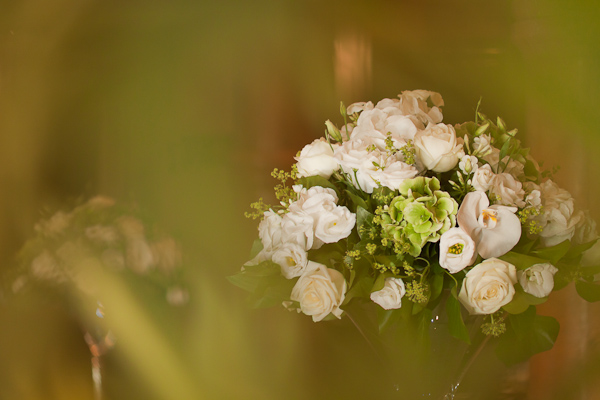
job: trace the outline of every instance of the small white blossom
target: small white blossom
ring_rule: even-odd
[[[370,299],[381,307],[386,310],[396,309],[401,308],[402,302],[402,298],[406,292],[403,280],[400,278],[387,277],[385,280],[384,286],[381,290],[370,293]]]
[[[544,263],[542,264],[536,264],[522,271],[517,271],[518,280],[525,292],[539,298],[547,297],[551,292],[554,286],[554,281],[553,276],[559,270],[549,263]]]

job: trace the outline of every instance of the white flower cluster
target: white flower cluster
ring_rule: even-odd
[[[349,139],[340,144],[330,144],[323,138],[318,139],[303,148],[296,160],[300,177],[316,175],[328,178],[339,168],[350,178],[356,188],[370,194],[377,187],[384,186],[396,191],[402,181],[415,177],[424,168],[438,172],[444,172],[453,168],[464,153],[462,149],[462,138],[457,138],[453,126],[441,124],[442,114],[440,108],[444,102],[438,93],[421,90],[403,92],[398,99],[385,99],[374,105],[370,102],[364,103],[356,103],[348,107],[347,112],[351,114],[361,112],[355,124],[344,126],[339,133]],[[414,165],[408,164],[402,152],[396,151],[413,142],[417,158]],[[391,141],[395,151],[391,151],[388,141]],[[433,103],[433,107],[428,107],[428,100]]]
[[[264,248],[250,264],[270,259],[281,267],[281,274],[288,279],[300,277],[293,291],[292,300],[299,301],[302,311],[311,316],[318,322],[330,313],[338,317],[341,315],[340,305],[343,300],[346,289],[345,281],[339,272],[323,265],[309,260],[307,252],[311,249],[317,249],[326,243],[334,243],[349,236],[356,223],[356,215],[349,211],[347,207],[337,205],[338,199],[334,190],[317,186],[307,189],[300,186],[293,187],[298,195],[298,199],[290,204],[286,213],[280,214],[269,210],[259,225],[259,236]],[[344,284],[340,285],[340,277]]]
[[[595,224],[586,213],[577,208],[571,195],[550,179],[543,179],[539,166],[515,137],[516,130],[508,131],[499,117],[496,124],[479,113],[476,121],[454,126],[442,123],[442,97],[436,92],[417,90],[403,92],[395,99],[384,99],[375,104],[368,102],[355,103],[341,110],[346,123],[339,129],[327,120],[327,137],[318,139],[304,147],[295,159],[298,179],[309,183],[307,188],[297,184],[294,188],[297,198],[282,203],[283,209],[266,211],[259,225],[259,236],[264,248],[247,266],[270,261],[280,266],[281,275],[287,279],[297,279],[286,306],[297,301],[297,308],[318,322],[329,315],[341,317],[347,289],[356,287],[355,279],[362,279],[362,285],[370,285],[369,299],[387,311],[400,308],[406,296],[410,302],[423,304],[429,301],[432,276],[444,269],[448,285],[458,285],[458,299],[471,314],[493,314],[513,300],[517,285],[529,295],[544,299],[552,292],[558,268],[549,262],[524,262],[521,253],[553,246],[590,243],[598,237]],[[320,254],[325,266],[313,258],[325,244],[340,244],[330,253]],[[365,271],[352,270],[356,260],[362,260],[357,265]],[[358,210],[359,217],[349,210]]]

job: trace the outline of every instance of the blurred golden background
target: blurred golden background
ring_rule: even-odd
[[[594,1],[564,2],[557,0],[489,0],[332,2],[302,1],[176,1],[6,0],[0,7],[0,254],[2,271],[13,269],[14,255],[31,234],[43,207],[60,205],[68,198],[101,194],[136,203],[183,244],[190,303],[176,312],[136,296],[136,291],[119,281],[103,282],[112,297],[114,330],[118,341],[105,360],[104,388],[107,399],[278,399],[385,398],[367,349],[359,348],[360,338],[345,321],[314,324],[310,319],[278,309],[249,310],[244,302],[245,294],[225,280],[245,263],[256,234],[256,223],[242,216],[257,197],[271,198],[274,182],[268,174],[275,167],[289,169],[296,151],[323,134],[325,119],[339,123],[339,101],[352,102],[394,97],[403,90],[424,89],[440,92],[445,99],[444,120],[447,124],[472,120],[480,97],[484,114],[502,116],[510,127],[516,127],[536,158],[548,166],[561,165],[557,179],[597,221],[600,169],[597,95],[600,89],[600,9]],[[89,354],[75,315],[44,295],[34,293],[11,300],[10,286],[3,288],[0,307],[0,399],[93,399]],[[598,399],[600,392],[592,384],[600,369],[598,306],[581,302],[572,289],[564,289],[537,311],[558,318],[562,329],[554,350],[534,357],[522,370],[527,379],[526,399]]]

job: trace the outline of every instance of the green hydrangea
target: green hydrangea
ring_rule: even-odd
[[[417,257],[426,243],[439,241],[441,235],[456,225],[456,216],[458,209],[458,203],[446,192],[440,190],[440,181],[436,178],[419,177],[406,180],[399,187],[400,195],[393,198],[382,217],[383,237],[387,237],[395,241],[409,244],[408,253]]]

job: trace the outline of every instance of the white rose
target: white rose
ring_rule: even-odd
[[[349,236],[356,223],[356,214],[352,213],[344,206],[338,206],[331,211],[323,213],[317,217],[317,221],[315,227],[315,237],[325,243],[334,243]]]
[[[512,300],[515,292],[514,285],[517,281],[516,266],[495,258],[490,258],[477,265],[467,273],[463,281],[459,296],[460,301],[471,314],[485,315],[494,313]]]
[[[492,185],[490,189],[490,193],[495,195],[498,203],[507,206],[515,206],[520,208],[525,206],[525,202],[523,199],[525,196],[525,192],[520,181],[516,180],[513,175],[506,173],[503,173],[496,175],[492,182]]]
[[[402,303],[401,300],[405,293],[406,292],[403,280],[399,278],[387,277],[385,280],[384,286],[381,290],[371,293],[370,298],[371,300],[386,310],[396,309],[401,308]]]
[[[360,139],[344,142],[344,144],[335,150],[334,155],[338,161],[343,170],[350,178],[355,187],[367,193],[372,193],[374,188],[378,187],[378,183],[373,180],[369,174],[378,168],[373,163],[378,163],[379,159],[377,155],[381,154],[378,150],[372,151],[367,150],[368,144]]]
[[[441,267],[453,274],[460,271],[474,262],[477,256],[475,243],[471,237],[462,229],[458,227],[454,227],[442,234],[440,241],[440,249],[439,262]]]
[[[320,138],[305,146],[301,151],[299,156],[294,158],[297,162],[298,173],[298,177],[305,177],[317,175],[328,179],[339,166],[336,159],[333,158],[333,149],[340,145],[336,144],[330,145],[324,138]]]
[[[544,263],[542,264],[536,264],[522,271],[517,271],[518,280],[525,292],[539,298],[547,297],[551,292],[554,286],[554,274],[559,270],[549,263]]]
[[[440,124],[435,125],[429,124],[426,129],[418,132],[415,136],[414,143],[416,155],[426,168],[435,172],[445,172],[450,170],[456,166],[460,157],[464,155],[462,138],[457,138],[454,128],[450,125]]]
[[[347,114],[350,115],[357,112],[361,112],[365,110],[370,110],[374,107],[373,103],[369,101],[370,102],[360,102],[354,103],[347,107]]]
[[[264,250],[269,253],[271,252],[282,243],[282,217],[271,210],[264,212],[264,217],[259,224],[258,228],[261,241]]]
[[[491,168],[489,164],[485,164],[484,166],[480,167],[476,170],[472,179],[472,186],[478,191],[487,192],[490,188],[494,179],[495,175]]]
[[[321,213],[324,211],[332,211],[336,206],[338,199],[336,192],[332,189],[318,186],[314,186],[307,190],[303,188],[298,191],[298,200],[291,203],[288,209],[292,212],[297,212],[301,211],[313,216]]]
[[[281,242],[284,243],[292,242],[301,246],[306,250],[313,248],[314,238],[314,218],[305,212],[299,211],[297,212],[289,212],[283,215],[281,225]]]
[[[489,200],[484,192],[477,191],[468,193],[463,200],[457,214],[457,219],[459,226],[475,241],[477,252],[484,258],[499,257],[505,254],[513,248],[518,242],[521,236],[521,223],[519,219],[515,214],[517,208],[498,205],[489,206]]]
[[[569,192],[561,188],[551,180],[542,183],[540,187],[543,213],[535,218],[542,227],[540,237],[543,244],[548,247],[558,244],[573,237],[576,227],[583,216],[575,211],[574,201]]]
[[[293,242],[289,242],[284,244],[274,251],[272,257],[272,261],[280,265],[282,275],[287,279],[291,279],[300,276],[304,271],[308,262],[307,253],[303,247]]]
[[[423,126],[425,126],[431,123],[436,124],[442,122],[443,116],[440,109],[444,104],[442,97],[439,93],[425,90],[415,90],[411,91],[404,91],[399,95],[400,101],[399,107],[403,114],[406,115],[413,116],[417,122]],[[427,100],[430,100],[433,105],[433,108],[428,106]]]
[[[351,140],[356,140],[361,139],[368,143],[374,144],[380,150],[385,151],[386,147],[386,141],[389,132],[393,143],[396,148],[400,148],[406,145],[406,140],[412,140],[417,131],[417,128],[410,118],[406,116],[397,114],[390,114],[393,112],[399,113],[399,110],[389,110],[390,113],[376,108],[362,113],[358,119],[356,127],[352,130]]]
[[[343,311],[339,308],[345,297],[347,286],[346,282],[342,274],[338,271],[334,269],[328,268],[324,265],[315,262],[309,261],[304,273],[300,277],[293,288],[291,293],[290,300],[299,302],[301,311],[305,314],[311,316],[314,322],[320,321],[331,313],[339,319]]]
[[[371,168],[364,168],[359,171],[361,176],[370,178],[368,186],[370,190],[368,193],[372,193],[372,188],[378,187],[379,185],[387,187],[393,190],[397,190],[402,182],[408,179],[414,178],[418,174],[418,170],[412,166],[387,155],[383,153],[380,153],[376,162],[376,164],[372,164]]]
[[[370,145],[367,142],[357,138],[356,140],[346,141],[339,147],[335,149],[334,156],[340,165],[347,174],[352,174],[353,170],[358,170],[366,164],[372,164],[372,161],[376,161],[376,156],[366,148]]]

